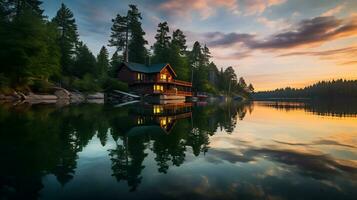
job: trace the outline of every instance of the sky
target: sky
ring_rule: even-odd
[[[244,77],[247,83],[252,83],[257,91],[267,90],[289,86],[299,88],[321,80],[342,79],[357,79],[357,0],[351,0],[44,0],[42,5],[49,19],[53,18],[62,3],[66,4],[73,12],[79,29],[80,39],[86,43],[95,55],[103,45],[107,46],[110,35],[111,20],[118,14],[125,15],[129,4],[137,5],[142,14],[143,29],[146,33],[145,37],[149,44],[148,48],[153,45],[158,23],[167,21],[171,31],[178,29],[182,30],[186,35],[189,49],[196,40],[208,46],[212,54],[212,59],[219,68],[233,67],[239,77]],[[114,48],[108,47],[109,51],[114,53]]]

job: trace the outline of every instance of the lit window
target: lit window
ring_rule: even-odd
[[[163,91],[163,86],[161,85],[154,85],[153,87],[154,91]]]
[[[167,75],[165,74],[161,74],[161,80],[166,80],[167,79]]]
[[[143,124],[143,119],[139,118],[137,120],[137,124],[139,125]]]
[[[155,114],[159,114],[163,112],[163,107],[159,105],[154,105],[153,109],[153,113]]]
[[[143,80],[144,76],[145,75],[141,73],[137,73],[137,80]]]

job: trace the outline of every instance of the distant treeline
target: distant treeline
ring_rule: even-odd
[[[328,99],[349,98],[357,98],[357,80],[346,80],[338,79],[340,80],[325,81],[321,81],[310,86],[300,89],[290,88],[290,87],[278,89],[271,91],[264,91],[255,93],[253,96],[255,99],[278,98],[324,98]]]
[[[147,63],[170,63],[175,70],[179,79],[189,81],[193,80],[193,87],[195,91],[234,95],[243,93],[248,95],[254,89],[252,85],[246,84],[243,78],[238,78],[232,67],[219,70],[215,64],[210,60],[211,56],[208,47],[196,41],[191,50],[187,50],[186,37],[180,29],[173,30],[171,35],[167,22],[158,23],[156,40],[152,47],[148,47],[148,43],[145,38],[145,33],[142,27],[142,16],[136,5],[129,5],[127,13],[117,14],[112,21],[111,33],[107,45],[115,49],[111,59],[105,43],[96,57],[82,40],[80,42],[76,21],[73,13],[66,5],[62,4],[55,16],[51,19],[44,15],[44,11],[41,7],[42,1],[38,0],[0,0],[0,58],[1,62],[0,75],[0,93],[8,93],[14,90],[23,92],[34,91],[46,92],[54,86],[60,86],[69,89],[73,89],[81,91],[99,91],[111,89],[127,89],[127,85],[117,80],[116,73],[119,63],[123,62],[128,50],[128,62]]]

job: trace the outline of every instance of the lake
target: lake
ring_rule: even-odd
[[[97,104],[86,104],[65,106],[53,105],[21,105],[13,106],[6,104],[0,105],[0,199],[153,199],[330,199],[355,199],[357,195],[357,107],[351,103],[258,101],[249,103],[213,103],[159,105],[137,104],[120,107]]]

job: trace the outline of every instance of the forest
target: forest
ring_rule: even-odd
[[[357,98],[357,80],[347,80],[337,79],[339,80],[325,81],[321,81],[312,85],[302,88],[298,89],[289,87],[285,88],[278,89],[271,91],[267,91],[257,92],[252,96],[256,99],[275,98],[298,98],[321,99],[330,99],[353,98]]]
[[[70,90],[85,92],[107,91],[113,89],[128,90],[128,86],[115,78],[118,65],[125,60],[127,54],[129,62],[149,64],[158,63],[170,63],[178,75],[179,79],[193,82],[193,91],[206,92],[217,95],[236,95],[247,96],[254,91],[252,84],[247,84],[242,77],[238,78],[233,67],[219,68],[211,60],[210,50],[207,46],[196,41],[189,50],[186,43],[186,37],[181,29],[171,30],[167,22],[158,23],[154,44],[150,47],[145,37],[145,33],[142,27],[142,16],[137,6],[129,5],[127,13],[117,14],[112,20],[111,34],[107,44],[103,44],[98,55],[94,55],[88,47],[80,38],[74,14],[66,5],[62,4],[55,16],[51,19],[44,15],[44,11],[41,7],[42,1],[38,0],[2,0],[0,4],[0,58],[2,62],[0,70],[0,93],[6,94],[14,91],[43,93],[50,92],[53,87],[60,87]],[[107,47],[116,49],[110,57]]]

